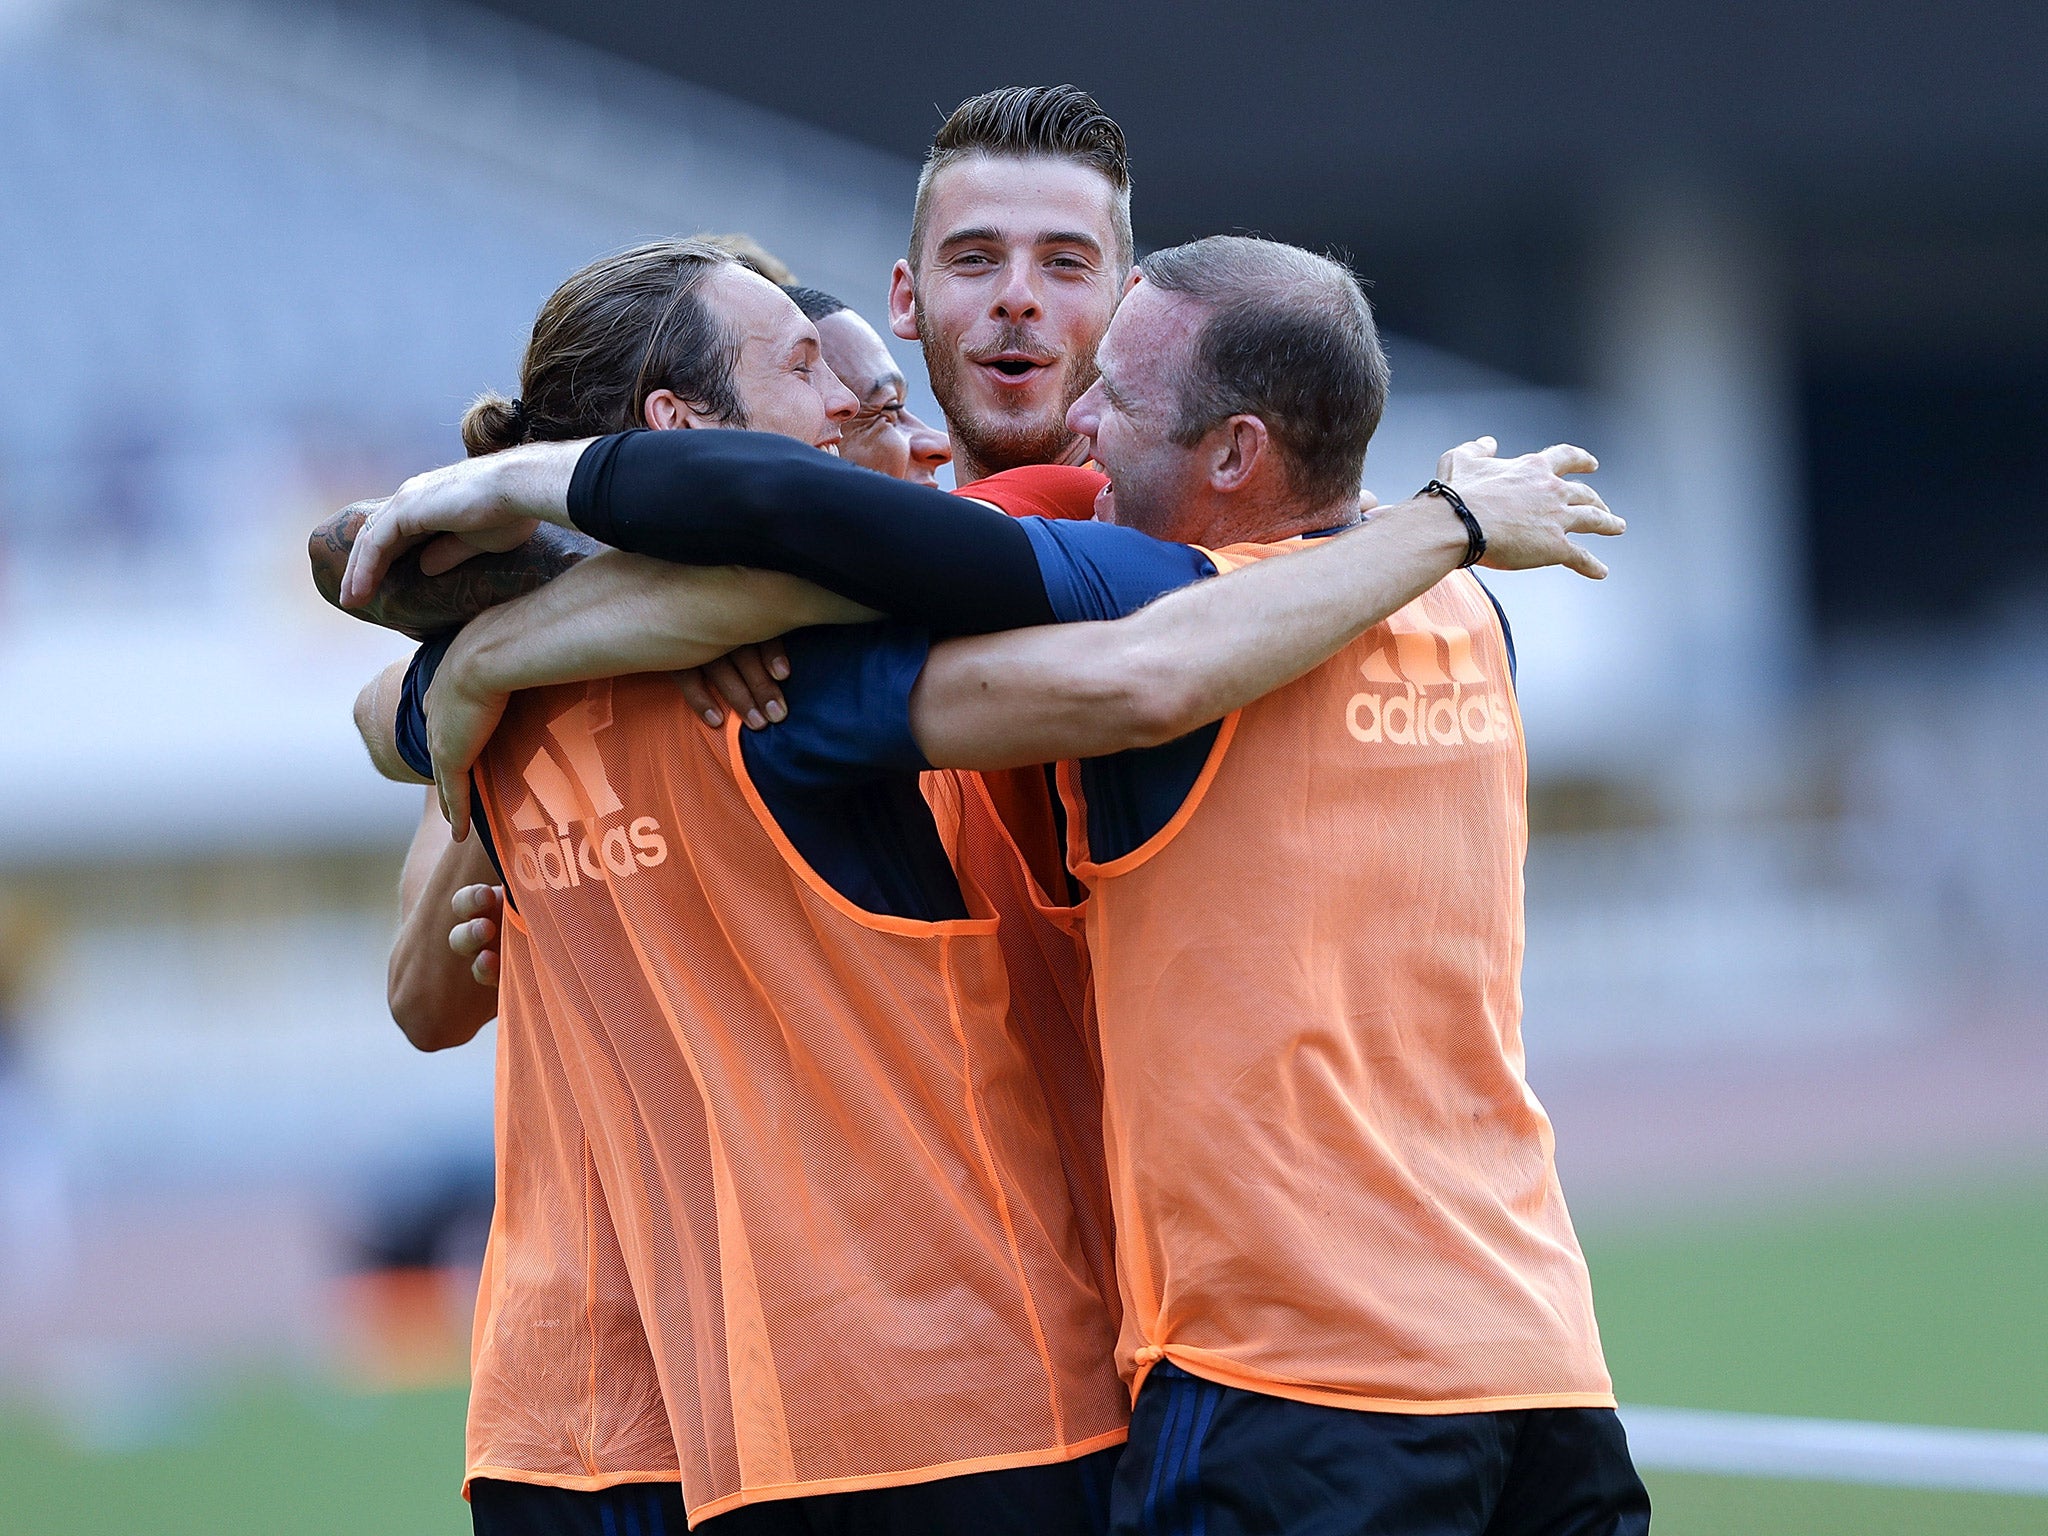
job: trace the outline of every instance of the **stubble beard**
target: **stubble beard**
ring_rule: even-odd
[[[946,418],[958,463],[976,472],[971,479],[1025,466],[1081,461],[1083,442],[1066,427],[1066,413],[1095,380],[1093,359],[1081,364],[1069,358],[1056,365],[1067,372],[1060,400],[1044,416],[1025,419],[997,411],[972,414],[965,401],[964,374],[968,367],[957,348],[928,333],[920,311],[917,326],[933,394]]]

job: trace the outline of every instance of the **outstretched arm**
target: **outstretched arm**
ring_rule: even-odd
[[[1465,534],[1445,508],[1425,505],[1394,508],[1364,526],[1306,550],[1180,589],[1122,620],[1061,625],[947,641],[935,647],[911,697],[911,721],[918,744],[934,767],[997,769],[1157,745],[1193,731],[1306,672],[1451,572],[1466,550]]]
[[[1067,758],[1093,757],[1174,740],[1301,676],[1440,581],[1460,564],[1467,551],[1466,531],[1442,499],[1421,497],[1384,510],[1360,528],[1169,594],[1129,617],[948,641],[935,647],[910,699],[912,732],[933,767],[996,769]],[[1596,580],[1606,568],[1566,536],[1571,533],[1621,534],[1625,525],[1578,484],[1560,476],[1594,469],[1592,457],[1566,445],[1510,462],[1493,459],[1490,439],[1447,454],[1441,477],[1487,486],[1494,513],[1486,526],[1489,564],[1514,569],[1562,563]]]
[[[720,430],[625,433],[586,442],[531,444],[448,466],[411,479],[376,512],[355,546],[339,596],[345,607],[372,602],[389,564],[428,540],[420,557],[430,571],[461,555],[457,542],[490,549],[527,537],[537,525],[574,526],[611,547],[693,565],[741,565],[796,574],[875,609],[947,633],[982,633],[1053,621],[1054,614],[1030,539],[1012,517],[972,500],[881,476],[771,433]]]

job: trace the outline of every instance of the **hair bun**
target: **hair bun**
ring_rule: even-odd
[[[486,392],[476,398],[464,415],[459,429],[468,456],[477,456],[501,451],[525,442],[531,416],[522,400],[509,400],[493,392]]]

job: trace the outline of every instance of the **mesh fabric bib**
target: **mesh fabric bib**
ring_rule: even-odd
[[[1551,1126],[1525,1082],[1519,1019],[1526,763],[1502,630],[1484,590],[1461,571],[1311,673],[1227,719],[1197,785],[1172,822],[1142,847],[1106,863],[1089,858],[1079,774],[1063,767],[1075,870],[1090,888],[1087,928],[1097,990],[1124,1316],[1120,1363],[1134,1381],[1162,1356],[1212,1380],[1305,1401],[1378,1410],[1438,1413],[1519,1407],[1611,1405],[1586,1272],[1553,1169]],[[1239,546],[1216,557],[1221,570],[1297,546]]]
[[[496,1097],[496,1197],[473,1335],[466,1475],[587,1489],[634,1481],[674,1480],[678,1474],[674,1444],[648,1344],[572,1087],[561,1059],[530,942],[517,915],[508,909],[502,933]]]
[[[971,879],[961,881],[971,918],[934,924],[871,914],[854,907],[809,869],[772,820],[745,772],[736,719],[720,734],[702,729],[668,677],[648,675],[518,694],[479,766],[487,812],[523,915],[652,1351],[693,1523],[741,1503],[1066,1459],[1120,1439],[1126,1405],[1109,1361],[1114,1322],[1097,1289],[1038,1069],[1017,1035],[995,908]]]

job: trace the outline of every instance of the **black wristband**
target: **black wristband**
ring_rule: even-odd
[[[1468,541],[1467,554],[1460,564],[1460,570],[1475,565],[1486,555],[1487,541],[1481,526],[1460,495],[1452,487],[1438,479],[1432,479],[1417,495],[1421,496],[1436,495],[1446,501],[1464,526]]]

